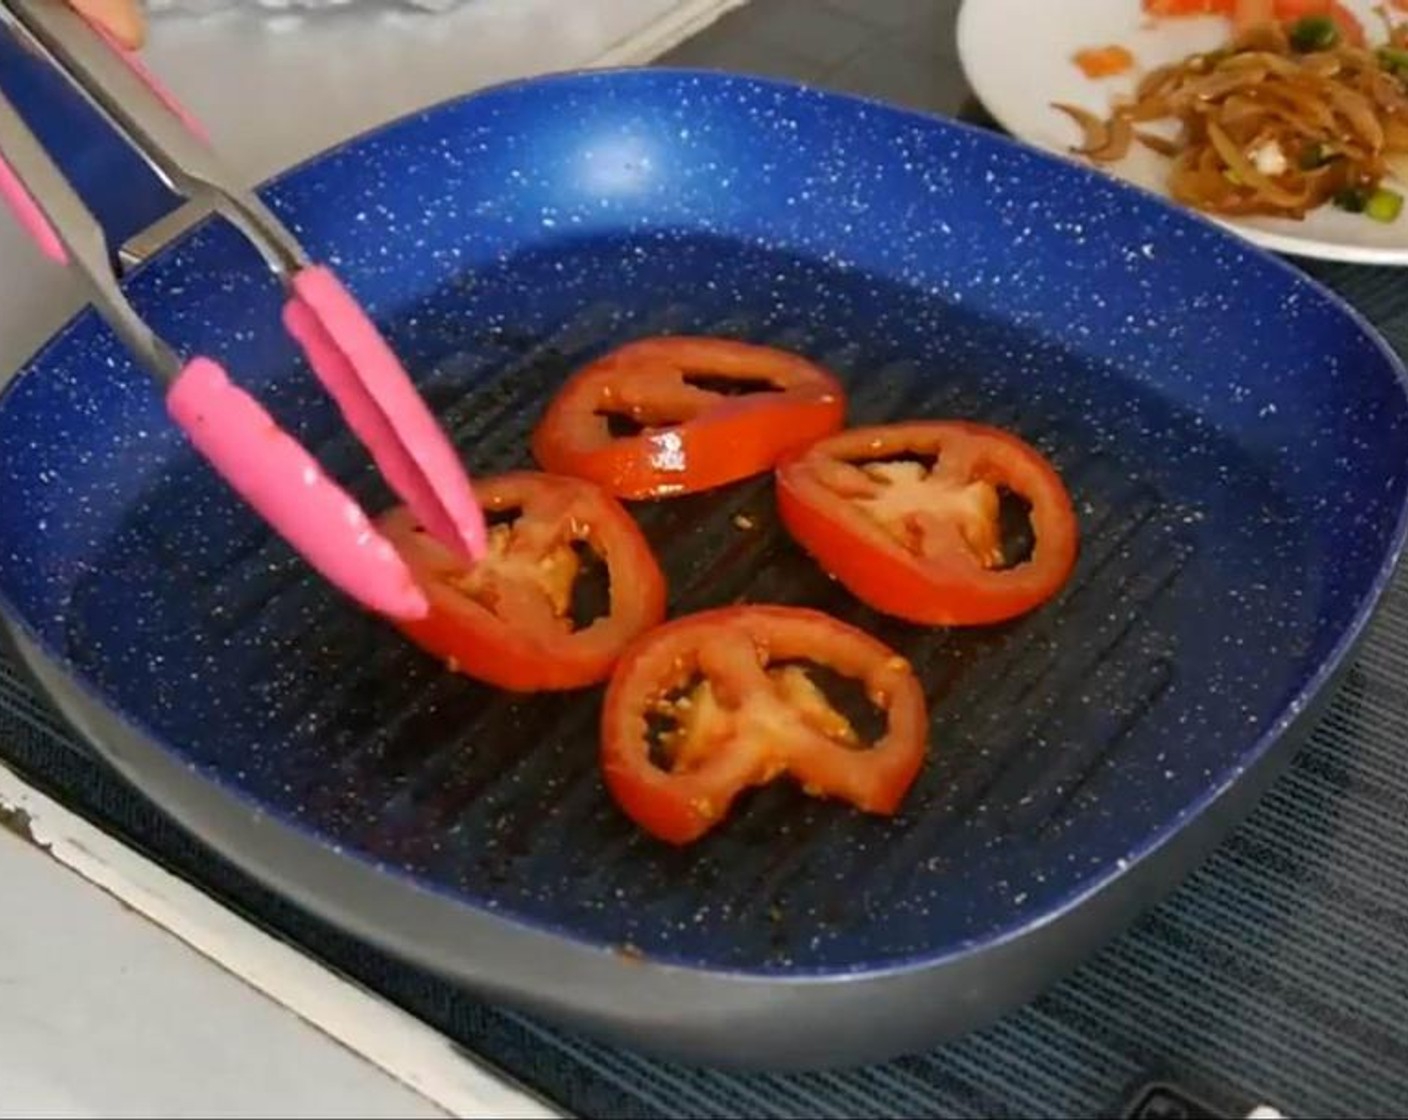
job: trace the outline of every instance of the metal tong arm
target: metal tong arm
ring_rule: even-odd
[[[294,237],[252,191],[238,189],[194,124],[135,57],[60,0],[0,0],[0,20],[58,70],[175,192],[231,221],[256,247],[287,290],[283,322],[392,487],[445,546],[472,561],[485,555],[486,523],[459,456],[388,344],[359,304],[329,269],[312,264]],[[179,367],[118,293],[101,234],[94,236],[92,217],[68,188],[66,194],[87,220],[56,239],[72,238],[79,249],[74,258],[94,282],[101,309],[138,354],[175,390],[178,423],[199,426],[197,436],[222,472],[335,581],[352,586],[361,599],[376,598],[398,609],[424,612],[427,605],[388,543],[370,531],[358,533],[376,548],[361,573],[346,568],[339,556],[326,554],[330,540],[307,536],[312,524],[284,501],[267,466],[251,456],[229,417],[239,415],[245,434],[273,427],[272,421],[211,362],[200,357]],[[0,189],[52,256],[56,236],[37,216],[54,214],[49,171],[62,178],[40,151],[36,138],[14,118],[31,142],[21,146],[29,178],[0,182]],[[305,451],[286,439],[285,481],[322,476]],[[347,508],[356,527],[366,525],[365,514],[344,496],[329,489],[315,512]],[[74,217],[60,206],[56,225]]]
[[[255,246],[268,265],[286,285],[311,262],[294,236],[252,191],[240,188],[216,155],[179,115],[179,109],[166,102],[117,46],[62,0],[0,0],[22,34],[45,54],[79,92],[92,103],[174,192],[193,202],[203,203],[232,222]]]
[[[0,91],[0,154],[24,187],[30,202],[39,210],[73,265],[82,271],[91,284],[93,296],[106,320],[127,346],[167,385],[180,375],[183,362],[143,320],[121,290],[112,268],[108,243],[102,227],[9,100]]]

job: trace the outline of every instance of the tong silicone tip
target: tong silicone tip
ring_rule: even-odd
[[[283,312],[286,329],[298,340],[313,370],[338,404],[349,425],[370,452],[390,485],[406,502],[423,526],[450,550],[473,562],[485,554],[487,533],[484,516],[474,496],[461,461],[395,355],[373,323],[335,275],[323,266],[310,266],[291,279],[292,294]]]
[[[315,460],[249,395],[230,382],[226,373],[216,362],[203,357],[192,360],[168,389],[167,410],[194,446],[257,512],[330,581],[372,609],[401,620],[426,617],[429,605],[395,548],[375,530],[356,501],[324,473]]]

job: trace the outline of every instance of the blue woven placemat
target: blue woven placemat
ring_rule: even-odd
[[[1292,1116],[1393,1116],[1408,1111],[1408,575],[1407,571],[1388,596],[1360,658],[1317,732],[1255,814],[1177,894],[1073,976],[994,1028],[928,1054],[873,1068],[822,1075],[758,1076],[679,1068],[585,1041],[490,1007],[327,927],[270,895],[181,832],[113,775],[28,688],[10,663],[0,660],[0,757],[31,781],[258,922],[376,990],[555,1102],[580,1115],[613,1117],[1088,1116],[1109,1113],[1135,1081],[1156,1070],[1231,1108],[1267,1099]],[[1329,267],[1320,274],[1375,320],[1393,344],[1408,353],[1408,283],[1394,273]]]

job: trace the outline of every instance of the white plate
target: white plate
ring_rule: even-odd
[[[1081,132],[1068,117],[1050,107],[1053,102],[1068,102],[1107,116],[1114,95],[1130,92],[1140,73],[1198,51],[1213,49],[1228,38],[1228,21],[1215,18],[1147,20],[1138,0],[964,0],[959,17],[958,40],[961,63],[972,91],[1003,128],[1022,141],[1073,159],[1069,149],[1080,140]],[[1219,220],[1221,224],[1270,250],[1299,256],[1371,264],[1408,265],[1408,208],[1395,223],[1385,224],[1326,205],[1300,221],[1265,218]],[[1095,82],[1085,77],[1071,59],[1078,49],[1109,44],[1121,44],[1134,54],[1137,64],[1133,73]],[[1116,164],[1098,166],[1166,198],[1167,161],[1137,144],[1127,159]],[[1382,37],[1381,24],[1373,14],[1373,0],[1348,0],[1347,6],[1363,19],[1371,37]]]

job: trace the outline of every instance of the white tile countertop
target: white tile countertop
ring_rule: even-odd
[[[9,832],[0,832],[0,876],[8,900],[24,899],[23,917],[13,913],[0,926],[0,1110],[4,1116],[117,1116],[148,1110],[154,1116],[267,1113],[274,1101],[291,1116],[319,1115],[354,1101],[358,1114],[368,1117],[438,1117],[445,1112],[177,940],[54,862],[41,850]]]
[[[0,812],[13,827],[0,830],[0,870],[7,920],[0,924],[0,1116],[552,1116],[553,1110],[471,1062],[418,1022],[337,977],[102,834],[0,768]],[[544,71],[645,62],[731,8],[738,0],[469,0],[441,15],[420,15],[359,6],[304,16],[273,16],[247,0],[215,15],[157,17],[146,60],[204,122],[233,168],[253,182],[387,119],[487,84]],[[42,261],[8,221],[0,226],[0,383],[81,304],[77,280]],[[329,91],[310,99],[308,87]]]
[[[6,921],[0,924],[0,1117],[265,1116],[550,1118],[561,1114],[467,1057],[431,1029],[246,921],[0,769],[0,883],[5,887]]]

